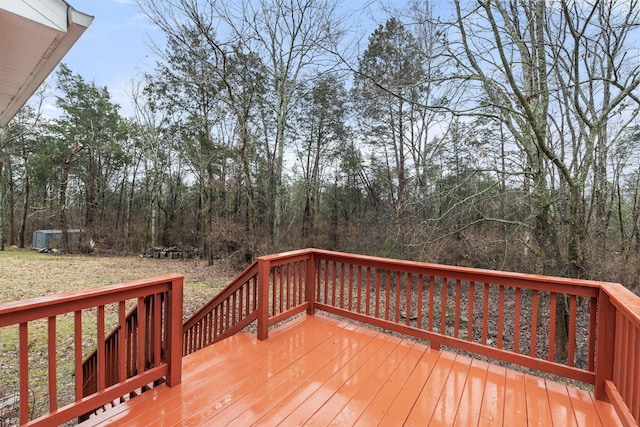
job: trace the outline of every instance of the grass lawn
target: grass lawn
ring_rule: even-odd
[[[42,254],[29,250],[10,249],[0,253],[0,303],[62,293],[66,291],[90,288],[169,273],[176,273],[185,275],[184,296],[184,317],[187,318],[209,300],[238,273],[222,262],[211,267],[201,260],[161,260],[136,257],[105,257],[78,255],[60,255]],[[46,320],[29,323],[29,341],[31,406],[36,414],[44,410],[48,404],[47,393],[47,370],[46,357],[47,329]],[[60,405],[68,404],[73,397],[73,315],[64,315],[57,318],[58,373]],[[0,403],[2,398],[18,392],[18,326],[0,328]],[[0,425],[11,425],[16,421],[14,409],[0,407]],[[95,349],[96,336],[89,334],[84,340],[86,355]],[[95,324],[95,314],[90,312],[83,313],[83,323],[91,330],[90,325]],[[107,319],[107,332],[115,323],[115,318]],[[114,307],[106,311],[116,312]]]

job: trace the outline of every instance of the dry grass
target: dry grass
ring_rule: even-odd
[[[0,253],[0,303],[62,293],[68,291],[96,287],[169,273],[176,273],[185,275],[184,296],[184,317],[187,318],[224,287],[238,273],[222,261],[212,267],[199,260],[161,260],[136,257],[102,257],[75,255],[59,255],[41,254],[27,250],[11,249]],[[30,387],[34,416],[47,406],[46,382],[46,321],[29,323]],[[17,327],[0,328],[0,398],[17,393],[18,379],[18,368],[17,364],[18,346]],[[60,385],[73,380],[73,361],[69,354],[73,347],[73,325],[71,317],[60,316],[57,321],[58,373]],[[11,425],[16,422],[15,408],[0,408],[0,426]],[[72,390],[61,390],[61,403],[71,398]],[[92,339],[87,339],[87,352],[92,351],[95,346]]]
[[[201,260],[161,260],[136,257],[100,257],[76,255],[59,255],[41,254],[33,251],[12,249],[0,253],[0,303],[60,293],[68,291],[96,287],[169,273],[176,273],[185,275],[184,302],[185,316],[189,316],[230,281],[237,273],[223,261],[211,267]]]

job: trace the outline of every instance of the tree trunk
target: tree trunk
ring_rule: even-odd
[[[4,161],[3,160],[0,152],[0,251],[5,251],[4,240],[4,192],[5,188],[3,176]],[[0,138],[2,135],[0,132]]]
[[[62,180],[60,185],[59,200],[59,215],[62,238],[63,250],[67,253],[72,253],[72,249],[69,243],[67,215],[67,200],[66,196],[68,184],[70,164],[68,160],[63,161]]]
[[[28,211],[30,191],[30,180],[28,174],[25,174],[25,177],[23,190],[24,194],[23,199],[23,207],[20,226],[19,228],[18,235],[19,247],[24,249],[26,244],[25,239],[25,234]]]

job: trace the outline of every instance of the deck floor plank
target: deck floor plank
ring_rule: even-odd
[[[455,362],[456,355],[442,351],[431,374],[425,383],[404,425],[414,426],[427,425],[432,417],[436,406],[445,386],[445,384]]]
[[[554,426],[564,426],[571,427],[585,424],[578,424],[568,391],[567,386],[553,381],[546,381],[545,386],[546,386],[550,409],[550,413],[552,420]]]
[[[409,378],[420,361],[427,348],[424,344],[414,344],[400,364],[396,366],[391,376],[388,380],[377,392],[374,398],[367,407],[360,418],[356,422],[355,426],[364,426],[379,425],[396,397],[404,387]]]
[[[527,409],[524,378],[523,373],[506,369],[506,375],[504,401],[503,425],[508,426],[523,426],[527,425]]]
[[[380,426],[387,427],[394,427],[404,422],[408,417],[426,381],[429,377],[441,353],[428,347],[423,353],[421,358],[416,367],[411,374],[405,385],[394,398],[390,407],[381,421]]]
[[[370,373],[369,377],[351,399],[335,417],[330,424],[333,425],[353,425],[363,413],[375,397],[380,388],[387,382],[399,364],[403,362],[413,345],[413,343],[406,341],[402,341],[386,359],[382,365],[375,371]]]
[[[544,379],[532,375],[526,374],[525,377],[525,382],[528,425],[531,426],[552,426],[553,422],[551,418],[551,411],[548,398],[546,385]]]
[[[614,426],[620,423],[611,404],[595,400],[593,393],[443,350],[435,350],[422,344],[319,315],[301,317],[271,331],[269,339],[261,341],[245,331],[183,358],[182,383],[171,388],[163,385],[93,417],[81,426],[98,426],[125,425],[129,426],[280,425],[321,425],[490,426],[511,425]]]
[[[378,369],[391,352],[398,346],[399,340],[386,334],[382,334],[373,339],[369,350],[358,354],[353,363],[336,372],[325,382],[323,388],[316,379],[311,378],[304,382],[287,397],[289,400],[288,405],[282,405],[268,412],[258,420],[259,424],[266,425],[282,423],[299,418],[300,422],[307,421],[309,425],[315,425],[326,426],[344,406],[349,400],[351,395],[350,390],[357,389],[372,372]],[[310,413],[314,417],[309,419]],[[326,374],[331,375],[331,371]]]
[[[195,409],[182,417],[180,422],[184,425],[211,425],[208,421],[217,414],[221,413],[226,409],[242,400],[243,396],[273,377],[279,372],[285,370],[296,363],[306,355],[315,359],[322,357],[328,341],[335,339],[344,344],[348,343],[348,335],[336,333],[337,332],[345,332],[344,327],[334,331],[328,328],[324,328],[315,321],[315,326],[308,330],[309,336],[307,333],[296,335],[297,339],[286,341],[291,345],[281,346],[270,346],[266,349],[266,357],[262,357],[246,358],[246,354],[239,353],[235,356],[249,369],[250,374],[244,379],[245,375],[238,374],[239,380],[235,380],[233,375],[224,381],[216,383],[214,388],[222,388],[225,392],[214,395],[207,393],[199,395],[200,401]],[[266,344],[272,340],[276,342],[280,338],[276,335],[262,344]],[[222,365],[221,368],[229,372],[237,370]]]
[[[455,419],[454,425],[462,427],[478,424],[483,400],[484,400],[484,392],[489,363],[478,360],[473,360],[470,368],[469,373]]]
[[[466,385],[473,359],[462,355],[456,355],[455,364],[445,383],[443,392],[440,397],[436,406],[432,417],[428,424],[431,426],[452,426],[459,409],[462,395]]]
[[[506,379],[507,369],[498,365],[489,364],[483,392],[483,398],[478,425],[480,427],[489,427],[502,425],[505,407],[505,401]]]
[[[583,390],[570,387],[568,388],[568,392],[577,422],[581,426],[597,427],[606,426],[609,424],[603,424],[596,408],[593,403],[591,394]]]
[[[323,385],[333,372],[338,371],[344,367],[352,365],[357,356],[371,343],[373,336],[354,333],[355,337],[350,337],[342,342],[335,340],[313,358],[307,358],[306,363],[297,363],[290,367],[293,373],[284,371],[279,372],[277,377],[272,377],[261,386],[257,387],[226,411],[215,418],[217,424],[246,426],[252,424],[263,414],[275,406],[294,407],[291,390],[295,390],[301,382],[309,378],[314,379],[312,384],[319,388],[326,389]],[[303,362],[302,358],[297,362]]]

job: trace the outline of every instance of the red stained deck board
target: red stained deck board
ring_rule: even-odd
[[[490,364],[487,373],[485,380],[480,416],[478,422],[478,427],[489,427],[503,424],[504,407],[505,401],[506,377],[507,369],[499,366]]]
[[[334,425],[351,425],[360,418],[376,395],[393,374],[399,364],[401,364],[412,347],[413,343],[406,341],[400,343],[377,370],[371,373],[368,379],[342,410],[336,416],[330,423]]]
[[[379,425],[394,399],[404,387],[408,379],[419,362],[427,347],[420,344],[414,344],[404,358],[401,363],[396,365],[395,368],[387,382],[378,390],[374,398],[369,404],[355,425],[362,426]]]
[[[592,393],[449,352],[432,349],[425,345],[321,316],[302,316],[271,332],[269,339],[260,342],[250,333],[241,333],[183,358],[183,382],[172,388],[163,385],[93,417],[85,425],[168,425],[185,426],[208,425],[331,425],[399,425],[412,426],[437,425],[482,426],[511,425],[616,426],[619,422],[610,404],[595,400]]]
[[[528,426],[549,426],[553,425],[545,381],[544,379],[527,374],[525,374],[525,380]]]
[[[571,402],[568,391],[567,386],[553,381],[546,381],[546,386],[550,409],[550,414],[552,419],[553,425],[571,427],[585,424],[578,424]]]
[[[348,402],[352,396],[369,376],[371,372],[375,371],[394,350],[399,343],[399,339],[384,334],[375,338],[365,350],[357,355],[353,362],[336,372],[322,385],[314,378],[309,379],[287,396],[288,403],[271,410],[258,420],[258,424],[265,425],[279,423],[286,419],[293,420],[297,417],[311,425],[326,426]]]
[[[406,420],[424,386],[426,378],[428,379],[440,355],[440,351],[434,350],[428,347],[426,348],[412,373],[402,388],[394,398],[389,408],[381,421],[380,426],[386,426],[393,427]]]
[[[315,358],[309,358],[305,364],[297,363],[291,366],[294,374],[284,371],[278,372],[279,378],[272,377],[261,386],[256,388],[246,395],[238,402],[215,418],[215,422],[224,425],[235,425],[244,426],[252,424],[263,414],[274,407],[295,407],[294,398],[297,394],[302,394],[302,390],[298,393],[291,393],[291,390],[296,390],[301,381],[310,378],[314,381],[307,383],[307,388],[331,389],[324,385],[334,372],[354,363],[354,359],[371,343],[373,337],[354,333],[353,337],[347,335],[344,340],[331,340],[323,350],[317,353]]]
[[[523,426],[527,425],[527,410],[524,377],[524,373],[508,370],[507,369],[506,374],[503,418],[503,425],[508,426]]]
[[[484,387],[486,380],[489,364],[483,361],[477,360],[473,360],[470,368],[469,373],[455,419],[454,426],[462,426],[477,425],[479,420],[483,400],[484,400]]]
[[[428,426],[452,426],[460,406],[460,401],[468,378],[468,374],[471,366],[472,359],[461,355],[456,355],[455,364],[448,377],[441,395],[435,408]]]

